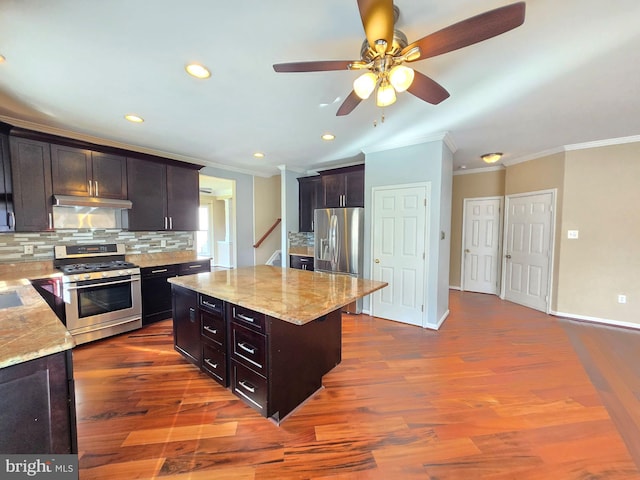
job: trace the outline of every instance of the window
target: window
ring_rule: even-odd
[[[212,248],[211,247],[212,235],[210,217],[211,214],[210,209],[210,205],[201,205],[199,208],[199,229],[196,233],[196,240],[197,254],[200,256],[211,257]]]

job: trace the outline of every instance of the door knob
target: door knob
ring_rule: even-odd
[[[375,263],[380,263],[380,260],[379,259],[375,259]]]
[[[508,254],[504,256],[506,257],[504,258],[511,259],[511,255],[509,254]]]
[[[465,253],[470,253],[470,250],[469,249],[465,249]]]

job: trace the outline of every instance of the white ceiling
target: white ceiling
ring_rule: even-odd
[[[502,150],[505,162],[529,158],[567,145],[640,135],[640,3],[636,0],[528,0],[525,24],[493,39],[411,65],[443,85],[452,96],[435,107],[405,92],[395,104],[382,110],[370,98],[345,117],[334,116],[359,72],[274,73],[273,63],[313,60],[357,60],[364,35],[356,0],[301,1],[297,0],[237,0],[226,2],[206,0],[106,0],[0,0],[0,54],[7,58],[0,66],[0,119],[29,128],[128,147],[188,161],[262,175],[278,174],[278,164],[301,172],[361,160],[363,151],[415,143],[448,134],[457,148],[453,167],[481,168],[480,154]],[[513,2],[498,0],[396,0],[401,12],[397,25],[411,42],[460,20]],[[186,75],[183,67],[194,60],[211,68],[212,78],[200,81]],[[145,118],[144,124],[131,124],[122,117],[133,112]],[[336,140],[329,143],[319,139],[324,132],[334,132]],[[253,159],[254,151],[266,152],[265,159]]]

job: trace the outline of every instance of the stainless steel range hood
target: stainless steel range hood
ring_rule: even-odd
[[[99,208],[122,209],[132,209],[132,202],[129,200],[124,200],[95,197],[72,196],[66,195],[54,195],[53,205],[61,207],[90,207]]]

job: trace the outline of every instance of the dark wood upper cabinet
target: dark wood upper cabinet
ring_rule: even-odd
[[[47,231],[53,229],[51,162],[49,143],[17,137],[10,137],[11,166],[13,185],[13,199],[15,215],[15,231]]]
[[[364,164],[347,167],[320,172],[322,188],[322,206],[326,208],[355,207],[364,207]]]
[[[169,220],[169,229],[180,231],[198,231],[199,184],[199,174],[197,170],[189,169],[167,164],[166,176],[167,200],[167,213]]]
[[[96,152],[90,150],[52,144],[51,151],[53,193],[63,195],[89,196],[118,199],[127,199],[126,162],[126,157]]]
[[[13,231],[15,228],[15,215],[13,205],[13,197],[11,171],[9,144],[9,136],[0,132],[0,232],[7,231]]]
[[[133,204],[128,214],[128,230],[149,231],[167,230],[186,231],[194,231],[198,230],[199,178],[198,171],[191,168],[186,168],[137,159],[127,159],[127,171],[129,198]]]
[[[129,197],[133,205],[128,214],[129,230],[148,231],[165,230],[167,214],[166,209],[167,202],[166,179],[166,166],[160,163],[132,158],[127,158],[127,178]]]
[[[314,227],[313,223],[314,215],[314,209],[322,207],[321,188],[321,176],[315,176],[298,178],[299,186],[299,232],[314,232]]]

